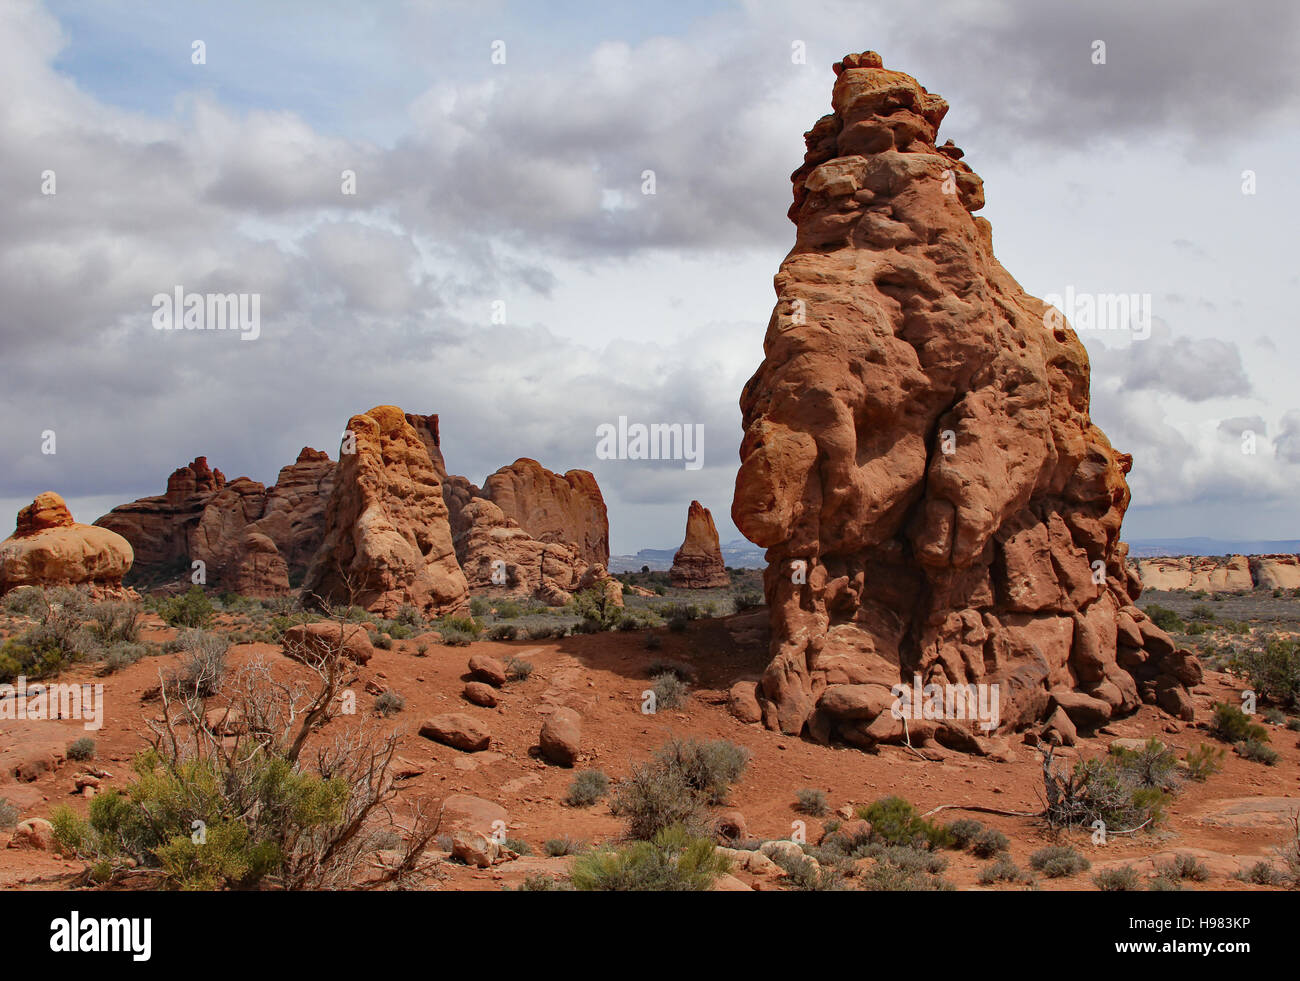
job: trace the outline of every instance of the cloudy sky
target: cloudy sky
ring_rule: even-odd
[[[1149,293],[1151,333],[1083,332],[1093,360],[1093,415],[1119,448],[1135,454],[1127,537],[1300,537],[1300,389],[1294,378],[1300,343],[1290,317],[1300,295],[1292,234],[1300,204],[1295,175],[1300,98],[1300,5],[1277,2],[964,0],[917,5],[888,2],[426,2],[7,0],[0,4],[0,514],[9,515],[44,489],[62,492],[81,521],[163,487],[168,473],[200,453],[227,473],[271,482],[304,444],[335,451],[348,416],[382,402],[440,416],[448,467],[477,481],[519,456],[594,471],[608,499],[615,552],[680,543],[687,502],[696,497],[713,510],[723,539],[738,537],[727,516],[737,461],[740,388],[759,362],[776,269],[792,242],[789,174],[802,160],[802,133],[830,108],[831,64],[847,51],[874,49],[951,102],[944,128],[984,179],[998,257],[1031,293]],[[152,329],[152,297],[175,290],[261,294],[261,337]],[[619,419],[704,425],[704,467],[596,459],[596,427]],[[356,173],[356,194],[342,194],[343,171]],[[1106,64],[1093,64],[1093,41],[1106,42]],[[642,194],[644,171],[654,171],[655,194]]]

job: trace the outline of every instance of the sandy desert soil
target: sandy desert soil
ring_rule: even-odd
[[[625,826],[604,801],[583,809],[562,803],[575,771],[543,761],[537,746],[544,706],[563,704],[583,715],[582,768],[599,768],[616,780],[672,735],[731,740],[749,750],[752,759],[725,806],[742,811],[751,836],[764,839],[790,838],[795,821],[805,821],[808,840],[815,841],[836,809],[899,794],[924,811],[943,805],[980,805],[1001,810],[1037,812],[1043,805],[1040,754],[1014,737],[1005,761],[931,748],[932,761],[922,761],[903,747],[883,747],[875,754],[840,746],[827,747],[739,722],[726,710],[726,690],[737,679],[758,677],[766,662],[766,650],[750,641],[759,611],[691,622],[685,631],[656,630],[575,635],[538,641],[476,642],[467,647],[429,646],[422,656],[415,640],[398,640],[359,670],[357,717],[330,725],[363,724],[402,731],[399,756],[424,772],[402,782],[399,802],[467,793],[506,808],[510,837],[526,841],[534,854],[481,871],[448,860],[434,863],[424,888],[497,890],[539,873],[563,879],[573,859],[543,857],[545,840],[566,836],[595,844],[619,840]],[[1288,814],[1300,807],[1300,751],[1294,731],[1270,725],[1271,745],[1281,756],[1271,768],[1227,753],[1222,770],[1203,783],[1187,782],[1174,800],[1166,826],[1094,845],[1084,833],[1066,838],[1098,867],[1131,864],[1146,875],[1176,852],[1193,853],[1211,870],[1210,879],[1185,887],[1224,890],[1263,888],[1233,878],[1246,865],[1271,858],[1289,835]],[[88,664],[64,672],[58,681],[103,683],[107,708],[94,765],[109,772],[105,787],[125,786],[131,758],[146,742],[159,702],[141,699],[179,655],[158,655],[104,677]],[[84,811],[89,803],[74,791],[73,778],[85,765],[69,761],[29,783],[17,782],[9,772],[26,755],[62,749],[85,732],[80,721],[0,721],[0,792],[24,817],[45,816],[60,802]],[[1203,728],[1215,701],[1236,700],[1241,681],[1213,670],[1196,692],[1197,723],[1181,723],[1151,705],[1056,754],[1063,761],[1104,754],[1114,738],[1158,736],[1181,754],[1211,740]],[[84,866],[45,852],[6,848],[10,832],[0,831],[0,887],[7,889],[67,888]],[[522,657],[536,665],[530,678],[506,684],[497,709],[474,707],[461,696],[469,656]],[[471,715],[491,731],[490,750],[468,754],[420,737],[416,731],[424,718],[451,710]],[[682,709],[642,715],[641,698],[652,669],[665,661],[689,666],[696,679]],[[941,818],[973,817],[1007,834],[1013,861],[1026,868],[1030,853],[1056,840],[1040,819],[945,811]],[[962,889],[975,888],[985,862],[966,852],[946,851],[946,878]],[[270,643],[243,643],[231,648],[231,665],[263,656],[281,673],[297,669]],[[374,714],[366,684],[396,691],[406,700],[404,710],[386,720]],[[832,812],[821,819],[798,813],[794,793],[801,788],[824,789]],[[1068,878],[1039,880],[1039,889],[1093,889],[1090,872]],[[150,614],[141,639],[158,645],[177,633]],[[779,879],[736,871],[735,877],[754,889],[782,889]],[[651,635],[660,637],[658,650],[646,647]]]

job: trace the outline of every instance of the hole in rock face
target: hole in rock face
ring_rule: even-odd
[[[1064,330],[1058,328],[1053,331],[1053,335],[1057,341],[1063,343],[1067,340],[1067,336]]]

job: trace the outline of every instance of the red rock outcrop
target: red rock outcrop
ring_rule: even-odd
[[[332,485],[334,466],[327,454],[305,446],[294,463],[281,469],[276,486],[269,488],[244,476],[228,482],[220,470],[211,470],[204,456],[171,474],[166,495],[145,498],[117,507],[94,523],[126,538],[137,552],[136,573],[140,580],[189,579],[192,561],[203,561],[206,586],[251,595],[274,595],[288,592],[292,582],[301,579],[324,536],[324,508]]]
[[[326,511],[325,538],[304,579],[303,598],[311,602],[354,603],[374,612],[394,614],[406,603],[429,615],[460,613],[468,608],[468,585],[456,559],[440,477],[422,438],[397,406],[380,406],[350,419],[347,428],[355,440],[354,452],[342,452]]]
[[[56,493],[46,492],[37,496],[32,503],[18,512],[14,534],[0,543],[0,594],[23,585],[46,586],[86,584],[112,593],[122,591],[122,577],[131,569],[133,549],[125,538],[109,530],[75,522],[63,499]]]
[[[670,582],[672,586],[684,588],[707,588],[728,586],[730,582],[721,553],[718,533],[710,511],[697,501],[692,501],[689,507],[684,542],[675,555],[670,572]]]
[[[1119,528],[1130,497],[1125,478],[1132,458],[1115,451],[1089,416],[1089,363],[1082,343],[1058,314],[1024,291],[993,255],[990,224],[972,214],[984,204],[983,184],[951,143],[934,143],[948,103],[868,52],[837,63],[831,113],[807,132],[805,162],[793,175],[796,242],[774,279],[778,300],[767,330],[763,362],[740,396],[745,432],[732,512],[741,533],[768,550],[765,588],[772,623],[771,659],[757,693],[766,726],[864,746],[907,739],[985,751],[987,735],[1041,721],[1059,706],[1076,724],[1131,711],[1144,699],[1184,716],[1192,711],[1186,689],[1200,668],[1132,604],[1142,586],[1128,570]],[[947,711],[903,718],[892,685],[982,685],[999,699],[995,726]]]
[[[609,565],[609,532],[606,505],[593,474],[583,470],[571,470],[562,475],[550,471],[533,459],[521,458],[509,466],[501,468],[486,479],[481,496],[495,503],[503,513],[537,541],[571,545],[586,562]]]

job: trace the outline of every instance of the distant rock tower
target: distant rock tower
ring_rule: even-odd
[[[684,542],[676,554],[670,573],[670,582],[673,587],[697,589],[726,586],[731,583],[722,558],[717,530],[710,511],[697,501],[692,501],[689,508]]]

